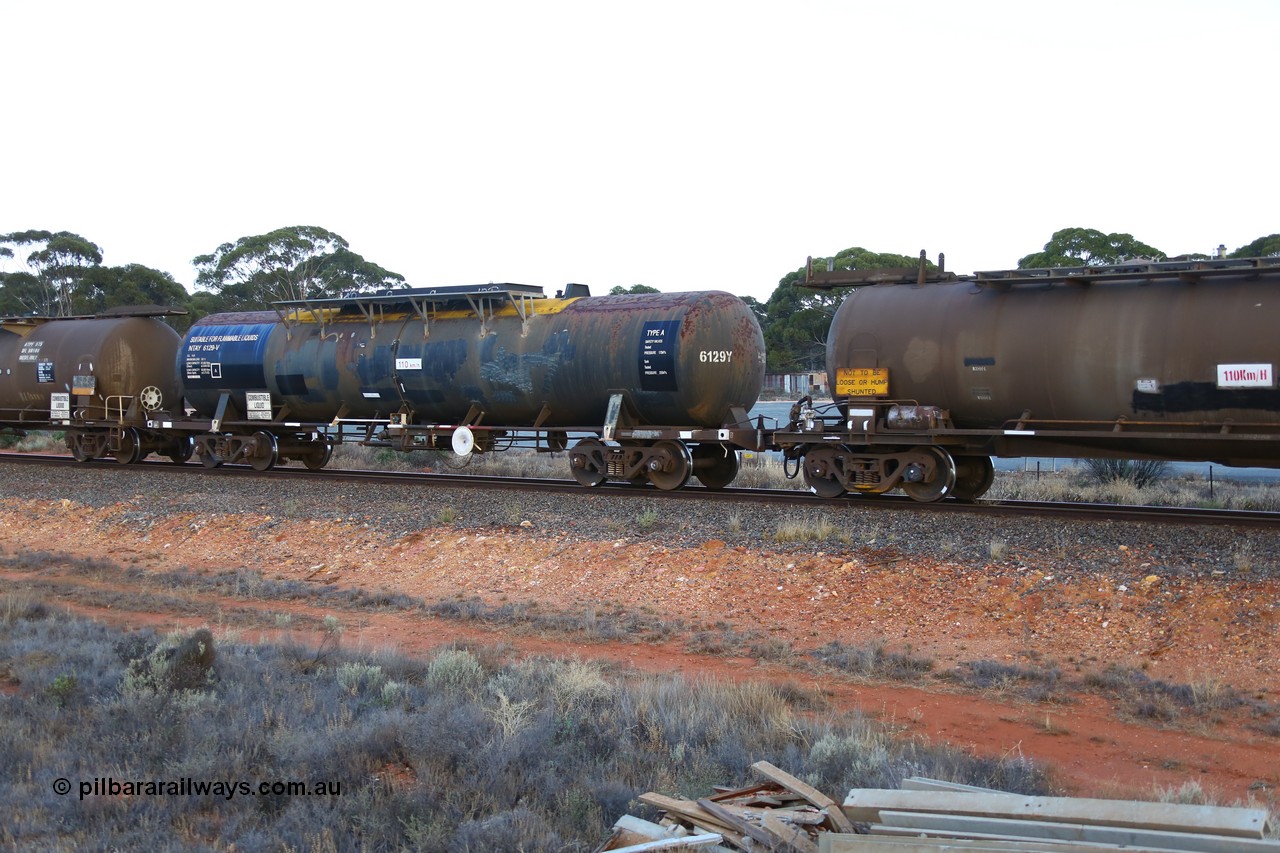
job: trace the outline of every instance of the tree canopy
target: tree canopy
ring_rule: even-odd
[[[1022,257],[1017,264],[1020,269],[1072,266],[1108,266],[1139,258],[1163,260],[1167,257],[1165,253],[1138,241],[1132,235],[1119,233],[1105,234],[1095,229],[1077,228],[1067,228],[1055,232],[1041,251]]]
[[[20,253],[25,254],[24,263],[27,269],[6,273],[0,272],[0,282],[5,288],[0,308],[10,313],[32,313],[47,316],[67,316],[75,313],[76,289],[88,270],[102,264],[102,250],[95,244],[79,235],[64,231],[29,230],[0,235],[0,257],[17,259]]]
[[[660,293],[661,291],[656,288],[642,284],[635,284],[629,287],[621,285],[616,285],[610,289],[609,295],[646,294]]]
[[[1229,257],[1234,258],[1269,257],[1280,255],[1280,234],[1272,234],[1260,238],[1232,252]]]
[[[216,294],[218,306],[227,309],[258,308],[279,301],[334,297],[350,291],[364,292],[405,286],[404,276],[387,270],[351,251],[348,242],[338,234],[313,226],[291,226],[260,235],[249,236],[220,246],[212,253],[198,256],[192,262],[197,270],[196,286]]]
[[[761,320],[767,351],[767,371],[772,372],[798,372],[825,369],[825,355],[827,334],[834,314],[848,289],[814,290],[801,287],[805,277],[805,267],[783,276],[766,305],[761,306],[755,299],[747,302]],[[812,258],[815,265],[831,264],[832,268],[848,270],[893,267],[916,267],[919,258],[889,253],[876,253],[860,247],[852,247],[840,251],[830,258]]]

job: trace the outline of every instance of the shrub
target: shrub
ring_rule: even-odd
[[[961,752],[899,739],[859,716],[812,715],[812,700],[765,683],[701,681],[658,675],[621,677],[593,662],[530,659],[504,666],[499,655],[449,647],[427,663],[391,655],[354,655],[331,649],[332,666],[297,667],[298,651],[289,646],[249,645],[218,637],[217,654],[202,631],[170,635],[122,634],[91,622],[68,618],[13,622],[0,632],[0,653],[21,689],[1,697],[0,756],[11,783],[0,787],[0,848],[62,851],[124,847],[165,851],[220,849],[363,849],[585,851],[593,850],[643,790],[702,797],[719,784],[739,786],[752,781],[751,761],[768,760],[814,782],[831,795],[920,773],[1027,793],[1044,793],[1046,780],[1026,762],[973,759]],[[53,780],[91,781],[96,777],[169,780],[300,781],[340,788],[341,796],[269,796],[57,797],[50,792]],[[181,689],[176,673],[185,662],[217,673],[197,689]]]
[[[869,678],[905,681],[917,680],[930,671],[934,665],[932,659],[912,656],[909,652],[889,652],[884,641],[875,641],[863,646],[851,646],[835,640],[812,652],[815,658],[827,665],[848,674]]]
[[[1141,489],[1164,477],[1168,469],[1168,463],[1162,460],[1096,459],[1083,459],[1082,463],[1089,477],[1099,484],[1111,484],[1118,481],[1131,483],[1134,487]]]

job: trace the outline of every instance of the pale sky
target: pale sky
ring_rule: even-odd
[[[585,281],[597,292],[641,282],[667,291],[713,288],[763,299],[810,255],[829,255],[850,246],[906,254],[945,252],[949,271],[1009,268],[1065,226],[1124,232],[1171,254],[1237,247],[1280,230],[1275,213],[1279,2],[1091,2],[719,2],[238,2],[49,2],[3,5],[0,66],[9,108],[0,143],[4,166],[0,230],[72,230],[103,247],[106,265],[140,263],[169,272],[191,290],[191,258],[242,237],[293,225],[322,226],[346,238],[354,251],[422,286],[508,281],[555,287]]]

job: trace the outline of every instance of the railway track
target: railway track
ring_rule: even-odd
[[[589,490],[572,479],[526,478],[468,474],[405,472],[329,468],[318,471],[281,466],[262,473],[238,464],[209,469],[195,463],[178,464],[150,459],[125,468],[113,461],[76,462],[70,456],[0,452],[0,460],[6,464],[83,467],[87,465],[107,471],[149,468],[186,476],[271,478],[355,482],[370,484],[415,484],[455,488],[558,492],[577,495],[599,494],[622,500],[654,497],[670,500],[711,500],[784,505],[792,507],[854,507],[875,511],[938,513],[964,513],[994,517],[1053,517],[1186,525],[1217,525],[1280,530],[1280,512],[1041,501],[918,502],[904,495],[820,497],[803,490],[732,488],[713,490],[694,485],[673,492],[611,481]]]

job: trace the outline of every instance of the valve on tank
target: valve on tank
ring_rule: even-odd
[[[811,397],[807,395],[798,400],[790,409],[788,431],[823,432],[823,423],[817,411],[813,406]]]

